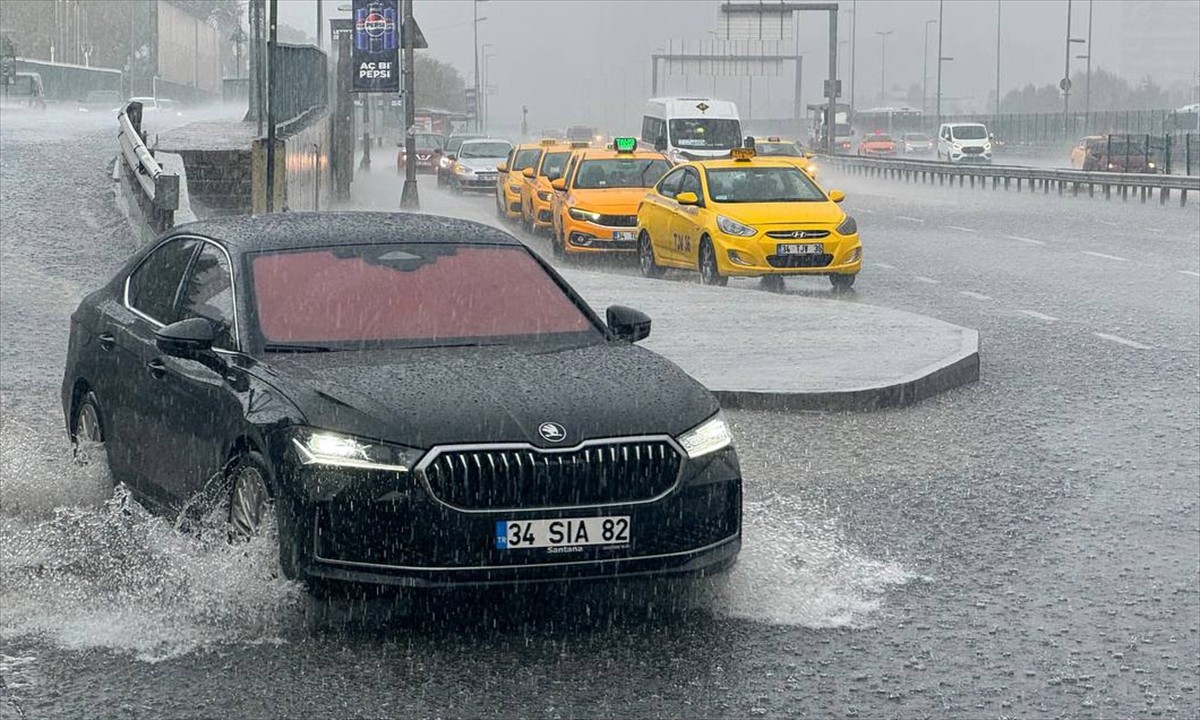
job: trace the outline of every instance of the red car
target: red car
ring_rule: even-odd
[[[416,164],[418,172],[432,173],[437,171],[438,163],[444,147],[444,137],[434,133],[414,133],[416,144]],[[400,174],[405,173],[406,153],[404,139],[400,140],[397,158],[397,169]]]
[[[863,156],[879,156],[890,157],[896,155],[896,149],[894,139],[889,135],[883,134],[877,131],[876,133],[864,136],[859,143],[858,151],[858,155]]]

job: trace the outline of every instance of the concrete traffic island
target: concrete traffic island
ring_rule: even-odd
[[[601,316],[610,304],[629,305],[645,312],[654,320],[650,337],[639,343],[668,358],[715,392],[725,408],[780,410],[870,410],[907,405],[979,379],[978,331],[916,314],[852,302],[773,294],[753,289],[708,287],[693,282],[647,279],[568,268],[562,273]]]

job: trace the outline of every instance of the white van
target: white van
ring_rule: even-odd
[[[992,148],[991,137],[985,125],[978,123],[942,123],[939,129],[937,145],[938,160],[944,159],[950,162],[975,162],[990,163],[992,159]]]
[[[674,163],[725,156],[734,148],[742,146],[743,140],[737,108],[733,102],[703,97],[659,98],[649,100],[644,114],[640,142],[645,148],[654,148],[666,154]]]

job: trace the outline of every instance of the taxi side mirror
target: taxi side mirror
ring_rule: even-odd
[[[667,149],[667,141],[666,137],[661,135],[655,140],[653,148],[657,151],[662,152]]]
[[[508,172],[508,167],[507,163],[502,163],[497,166],[497,172],[504,173]]]
[[[522,170],[522,175],[526,178],[530,178],[530,179],[534,177],[534,170],[531,166]]]
[[[845,195],[842,191],[838,190],[830,190],[828,193],[828,199],[836,203],[840,203],[845,199]]]
[[[554,190],[561,191],[565,191],[566,187],[565,178],[557,178],[551,181],[551,185]]]
[[[699,199],[695,192],[681,192],[676,195],[675,199],[678,204],[686,206],[694,206],[699,204]]]

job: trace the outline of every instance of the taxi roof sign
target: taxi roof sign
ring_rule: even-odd
[[[748,161],[755,157],[755,152],[754,148],[742,147],[744,148],[733,148],[731,151],[731,156],[734,161]]]
[[[569,146],[573,149],[581,149],[590,147],[590,142],[586,141],[572,141]]]
[[[540,141],[540,145],[545,146],[549,146],[557,144],[558,142],[557,140],[549,138],[545,138]]]
[[[613,141],[613,146],[616,152],[621,153],[631,153],[635,151],[637,147],[637,142],[636,138],[630,137],[616,137]]]

